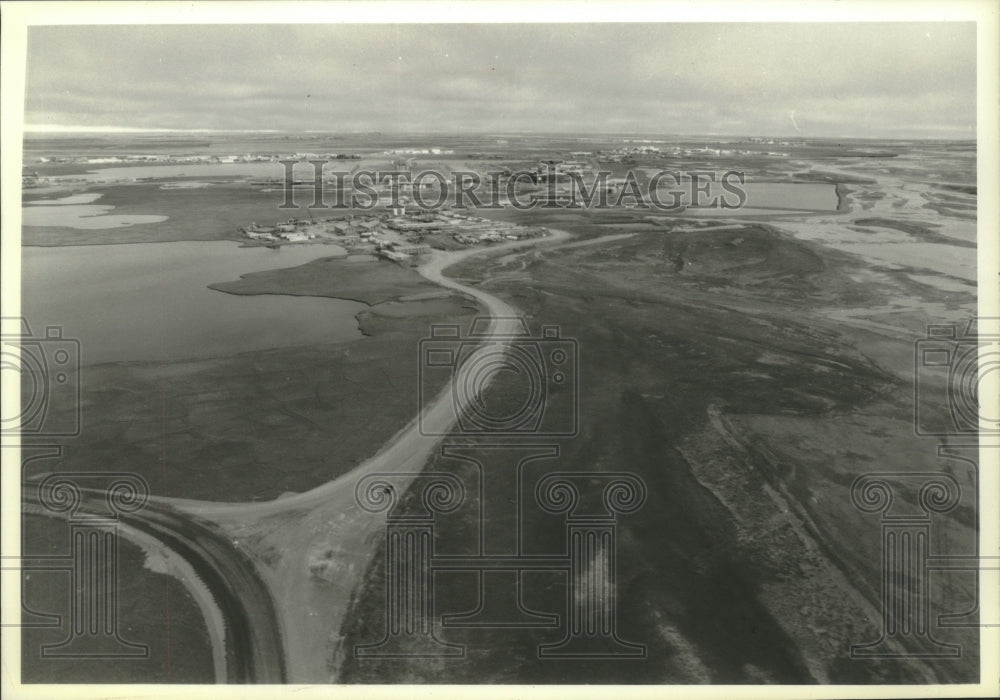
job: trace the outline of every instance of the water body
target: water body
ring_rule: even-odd
[[[27,226],[53,226],[80,229],[99,229],[118,228],[141,224],[159,223],[167,220],[168,216],[135,214],[125,215],[112,215],[108,213],[115,208],[110,205],[82,204],[61,204],[57,206],[31,206],[23,208],[22,225]]]
[[[946,277],[932,275],[914,274],[910,274],[909,277],[918,282],[926,285],[933,286],[945,292],[976,295],[977,291],[977,287],[971,283],[967,283]]]
[[[759,208],[796,209],[823,211],[836,211],[838,203],[835,186],[827,183],[791,183],[757,182],[748,181],[745,186],[747,201],[745,206]]]
[[[53,247],[26,247],[22,249],[22,315],[28,320],[34,335],[44,334],[45,326],[62,325],[64,336],[80,339],[83,365],[119,361],[164,361],[236,355],[241,352],[280,347],[352,340],[362,337],[354,317],[365,305],[355,301],[324,298],[275,295],[237,296],[209,289],[208,283],[232,280],[251,272],[300,265],[317,258],[343,254],[343,249],[325,245],[293,246],[278,250],[262,248],[242,248],[231,242],[175,242],[167,243]]]
[[[783,221],[773,225],[798,238],[817,242],[828,247],[858,255],[871,264],[892,269],[908,267],[918,270],[926,270],[958,280],[965,280],[975,286],[977,279],[977,249],[946,244],[924,242],[902,232],[881,228],[869,231],[857,230],[828,219],[820,219],[816,221]]]
[[[815,211],[837,211],[838,201],[835,185],[826,183],[770,182],[747,181],[742,187],[735,178],[730,181],[731,189],[739,187],[747,194],[743,209],[720,209],[721,201],[735,205],[739,201],[736,195],[724,189],[720,180],[713,183],[704,178],[700,184],[708,189],[707,193],[697,194],[697,209],[717,198],[720,203],[714,208],[706,208],[705,211],[727,215],[757,213],[765,214],[772,210]],[[684,179],[679,187],[670,177],[660,182],[658,190],[661,201],[668,204],[673,202],[670,190],[682,191],[681,202],[689,206],[693,204],[692,187],[690,180]]]
[[[80,229],[101,229],[125,227],[137,224],[158,223],[167,220],[168,216],[154,215],[109,215],[115,207],[111,205],[92,204],[102,197],[103,193],[82,193],[54,199],[41,199],[28,202],[22,208],[22,225],[27,226],[59,226]]]
[[[838,200],[834,185],[823,183],[785,183],[748,181],[741,187],[746,194],[746,200],[743,206],[743,210],[782,210],[833,211],[837,210]],[[721,183],[717,182],[711,184],[709,195],[698,195],[698,203],[708,203],[715,197],[730,204],[738,204],[738,197],[724,189]],[[688,187],[683,200],[686,204],[691,202],[691,191]],[[725,212],[740,212],[740,209],[730,210],[721,209]],[[734,180],[731,184],[734,188],[740,185]]]
[[[48,205],[72,205],[87,204],[95,201],[103,196],[101,193],[82,193],[56,198],[48,198],[38,199],[24,203],[31,206]]]
[[[908,242],[903,244],[853,243],[839,243],[832,246],[861,256],[868,260],[875,261],[889,267],[905,266],[935,271],[951,277],[963,279],[975,284],[977,277],[976,250],[933,243]]]
[[[279,162],[242,162],[240,163],[196,163],[161,165],[102,167],[79,176],[91,182],[104,182],[124,179],[145,178],[200,177],[246,177],[283,178],[285,174],[285,166]],[[294,175],[298,178],[313,177],[314,167],[306,162],[294,165]],[[352,161],[346,170],[350,169],[356,161]]]

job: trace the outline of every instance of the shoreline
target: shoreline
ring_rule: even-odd
[[[854,191],[842,183],[836,183],[835,190],[838,200],[838,202],[836,211],[840,213],[849,213],[854,210],[851,204],[850,196]]]
[[[240,503],[154,498],[161,503],[220,524],[233,538],[259,538],[254,522],[295,518],[309,535],[294,534],[297,547],[281,540],[289,536],[277,530],[263,535],[262,548],[284,554],[277,562],[260,561],[259,572],[275,596],[275,603],[284,627],[299,629],[303,634],[285,637],[289,677],[303,681],[336,680],[329,668],[330,651],[331,630],[342,635],[352,601],[364,582],[370,562],[378,553],[363,544],[384,526],[382,514],[361,511],[353,491],[358,479],[370,474],[394,474],[408,481],[424,468],[455,418],[450,409],[450,386],[458,377],[453,377],[433,398],[370,457],[343,474],[308,491],[262,502]],[[508,317],[517,315],[516,309],[494,296],[446,278],[443,271],[486,251],[440,251],[418,268],[422,277],[460,293],[472,295],[488,308],[493,330]],[[322,562],[342,574],[320,586],[302,573],[311,570],[319,552],[327,552]],[[490,247],[489,252],[522,248],[542,241],[559,242],[572,236],[563,230],[550,230],[550,236]],[[328,611],[325,615],[309,614],[310,609]],[[319,522],[326,523],[321,527],[308,527]],[[436,426],[425,433],[425,426]]]
[[[411,428],[417,417],[415,417],[405,426],[374,455],[353,470],[308,491],[265,501],[239,502],[223,501],[207,501],[195,499],[155,496],[149,497],[169,505],[177,505],[199,515],[230,515],[235,511],[247,508],[260,509],[262,514],[268,514],[298,505],[300,508],[305,497],[306,502],[315,501],[322,496],[321,491],[327,489],[339,481],[356,472],[366,463],[372,461],[384,452],[394,443],[398,442],[403,432]],[[420,274],[430,280],[449,280],[439,285],[466,294],[473,288],[450,280],[444,273],[452,267],[488,251],[484,250],[468,250],[464,251],[437,251],[438,255],[420,267]],[[554,234],[544,238],[510,242],[490,247],[489,251],[505,251],[543,241],[560,242],[574,237],[564,230],[549,229]],[[502,316],[494,314],[490,317],[494,319],[517,317],[517,313]],[[475,290],[474,298],[482,295],[493,297],[479,290]],[[506,310],[517,311],[503,302],[498,303]],[[395,299],[370,305],[371,309],[380,304],[400,300]],[[446,386],[434,400],[446,395]],[[419,414],[427,413],[427,406],[420,408]]]

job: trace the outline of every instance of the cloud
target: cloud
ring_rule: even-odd
[[[620,129],[666,133],[796,133],[789,113],[805,135],[912,136],[927,130],[967,137],[975,121],[975,27],[970,24],[646,24],[61,26],[35,27],[29,31],[26,122],[154,128],[474,131],[479,130],[600,132]]]

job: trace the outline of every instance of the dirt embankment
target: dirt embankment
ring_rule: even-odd
[[[926,226],[910,222],[890,219],[874,218],[855,219],[854,224],[862,226],[887,228],[903,232],[918,240],[929,243],[951,245],[966,248],[977,248],[976,242],[959,239],[938,233]]]
[[[541,475],[555,469],[582,472],[630,471],[641,477],[649,493],[643,510],[618,519],[618,636],[648,645],[646,660],[550,662],[535,656],[536,646],[561,640],[563,630],[441,629],[439,639],[467,645],[467,659],[412,662],[344,659],[343,678],[348,681],[483,682],[483,668],[493,682],[817,682],[908,682],[969,677],[973,662],[950,666],[849,659],[849,647],[878,637],[877,587],[880,579],[877,523],[852,509],[848,488],[854,477],[869,470],[933,470],[933,456],[913,445],[909,386],[869,360],[865,350],[870,336],[816,315],[824,305],[872,305],[871,291],[851,280],[853,259],[782,236],[765,227],[748,226],[741,230],[648,234],[526,256],[508,256],[492,266],[464,264],[449,272],[508,300],[537,324],[559,324],[563,336],[576,340],[580,354],[579,435],[559,441],[560,458],[534,463],[523,472],[520,493],[514,467],[468,438],[463,449],[483,464],[487,504],[494,490],[522,507],[478,509],[475,502],[440,525],[440,551],[451,554],[474,552],[480,515],[484,532],[520,532],[525,552],[564,552],[565,523],[537,510],[532,488]],[[384,565],[376,556],[346,630],[343,648],[378,640],[384,613]],[[470,573],[438,576],[438,614],[469,612],[481,602],[476,577]],[[534,574],[523,579],[523,604],[533,611],[564,613],[566,586],[557,576]],[[455,473],[474,494],[476,472],[464,461],[441,457],[429,469]],[[492,386],[491,405],[515,405],[520,390],[514,377]],[[912,362],[907,344],[898,342],[899,364]],[[827,435],[832,420],[843,433]],[[857,552],[848,566],[842,555]],[[976,658],[973,639],[966,655]]]

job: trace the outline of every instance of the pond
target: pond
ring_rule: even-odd
[[[209,283],[238,279],[242,273],[297,266],[318,258],[345,254],[342,248],[324,245],[293,246],[278,250],[240,247],[236,243],[219,241],[22,248],[22,316],[28,320],[34,335],[44,334],[45,326],[62,325],[64,336],[80,339],[83,364],[123,361],[165,361],[224,356],[269,348],[344,341],[362,338],[354,315],[367,306],[354,300],[276,295],[237,296],[209,289]]]

